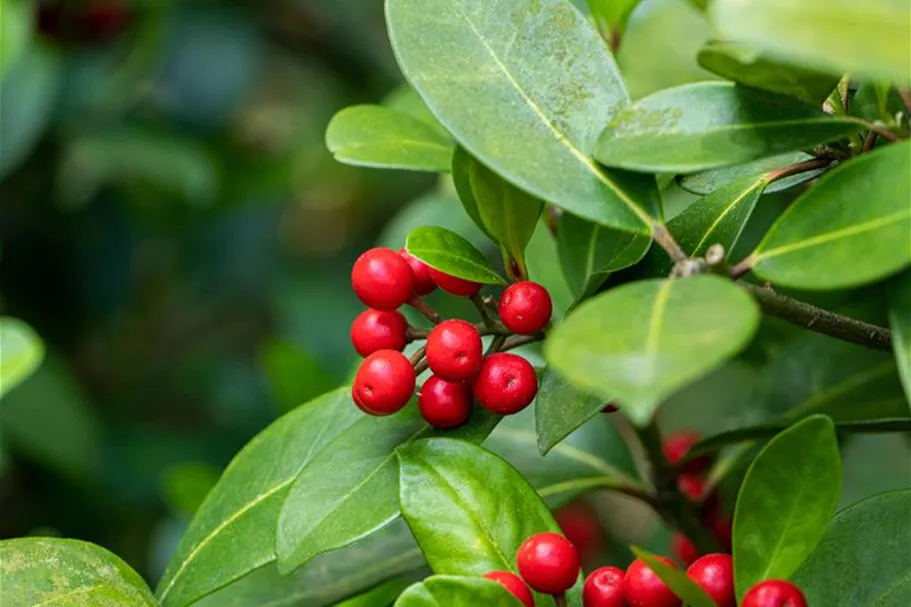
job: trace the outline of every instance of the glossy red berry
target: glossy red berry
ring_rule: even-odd
[[[470,415],[472,403],[471,389],[467,384],[448,382],[433,375],[423,383],[419,392],[419,409],[424,419],[432,426],[439,428],[454,428],[466,422]]]
[[[663,445],[663,449],[666,459],[670,464],[674,465],[683,460],[690,448],[698,442],[700,437],[696,431],[684,430],[670,434],[666,437]],[[692,474],[698,474],[708,469],[711,465],[712,461],[711,457],[706,455],[694,459],[686,464],[684,468],[684,472]]]
[[[386,248],[374,248],[363,253],[354,263],[351,274],[352,286],[359,299],[370,308],[381,310],[393,310],[404,304],[412,297],[415,281],[414,274],[405,259],[393,250]]]
[[[502,322],[511,332],[522,335],[532,335],[541,331],[550,320],[552,312],[552,302],[548,291],[538,283],[527,281],[513,283],[504,290],[499,302],[498,311]]]
[[[767,580],[757,584],[747,591],[741,602],[740,607],[807,607],[807,602],[802,592],[795,586],[787,581],[777,580]]]
[[[564,536],[551,532],[542,532],[529,537],[518,549],[516,559],[519,574],[532,589],[542,593],[554,595],[562,593],[574,585],[580,573],[580,563],[578,554],[574,546]]]
[[[627,603],[624,592],[624,571],[616,567],[607,566],[595,570],[586,578],[583,588],[583,607],[626,607]]]
[[[584,502],[580,501],[563,506],[554,512],[554,518],[560,527],[563,534],[573,545],[577,550],[583,562],[600,548],[602,536],[601,525],[594,511]]]
[[[363,361],[356,374],[352,389],[352,396],[358,407],[369,414],[381,416],[393,414],[405,406],[414,392],[416,379],[414,369],[409,360],[402,353],[392,350],[381,350],[370,355]]]
[[[521,411],[533,401],[537,391],[537,377],[534,369],[528,361],[517,355],[509,353],[494,353],[484,358],[473,385],[475,397],[479,404],[492,412],[502,415],[509,415]]]
[[[465,297],[469,297],[475,294],[481,289],[482,285],[478,283],[455,277],[430,267],[430,274],[434,282],[443,290],[454,295]]]
[[[423,296],[428,294],[435,290],[437,286],[432,277],[430,267],[420,260],[409,253],[403,248],[398,252],[409,265],[414,275],[414,293],[419,296]]]
[[[682,602],[648,566],[643,560],[637,559],[628,567],[624,580],[624,590],[627,601],[630,607],[681,607]],[[676,568],[671,560],[664,557],[655,557],[670,566]]]
[[[529,588],[521,578],[511,572],[505,571],[492,571],[482,577],[496,582],[503,586],[508,591],[522,602],[525,607],[534,607],[534,598]]]
[[[480,332],[471,324],[461,320],[447,320],[434,327],[427,338],[426,347],[426,360],[433,373],[446,381],[455,382],[471,381],[477,374],[481,366],[483,354]]]
[[[687,575],[707,593],[719,607],[736,607],[732,558],[729,554],[712,553],[701,557],[691,564],[687,570]]]
[[[358,354],[364,357],[368,356],[374,352],[385,349],[402,351],[407,343],[406,332],[408,327],[407,322],[403,315],[396,311],[376,310],[370,309],[361,313],[352,323],[350,332],[353,345]]]
[[[679,532],[674,532],[671,537],[671,550],[678,562],[687,568],[701,556],[698,550],[688,537]]]

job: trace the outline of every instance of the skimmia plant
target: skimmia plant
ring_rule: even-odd
[[[404,240],[366,251],[352,268],[352,288],[368,308],[351,326],[353,346],[364,358],[351,384],[298,407],[268,427],[239,452],[199,508],[154,592],[117,557],[96,546],[71,540],[34,538],[5,541],[1,552],[3,607],[47,605],[257,607],[288,605],[434,606],[741,607],[888,607],[911,604],[911,488],[878,494],[841,510],[841,442],[854,434],[911,431],[911,169],[908,5],[902,0],[713,0],[693,3],[707,13],[714,37],[698,53],[699,64],[717,77],[630,99],[612,54],[623,48],[624,25],[637,0],[589,0],[583,12],[567,0],[385,0],[389,40],[407,85],[382,104],[346,107],[328,124],[327,145],[338,161],[359,166],[434,172],[488,241],[471,241],[449,224],[415,227]],[[651,509],[674,531],[672,560],[632,545],[630,567],[581,571],[579,549],[562,536],[551,510],[588,491],[621,492]],[[742,395],[740,422],[712,435],[664,434],[655,418],[674,406],[675,395],[735,359],[760,361],[760,387]],[[2,363],[7,386],[35,365],[27,328],[7,319],[2,327],[23,353]],[[477,309],[465,318],[443,318],[426,296],[438,288],[434,298],[465,298]]]

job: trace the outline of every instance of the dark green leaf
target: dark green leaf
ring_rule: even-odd
[[[360,105],[343,109],[334,116],[327,127],[326,142],[328,148],[339,162],[360,166],[439,172],[449,172],[453,150],[451,141],[434,128],[411,116],[383,106]]]
[[[911,205],[911,141],[889,145],[854,159],[825,174],[816,185],[795,201],[770,229],[751,258],[754,271],[757,275],[776,284],[807,289],[838,289],[869,283],[895,272],[911,262]]]
[[[593,223],[568,213],[563,213],[559,221],[557,244],[561,266],[565,277],[576,297],[581,298],[592,294],[605,282],[612,272],[634,265],[645,255],[651,245],[651,239],[646,236],[622,232]]]
[[[897,89],[888,81],[862,82],[850,102],[849,109],[850,113],[870,121],[880,121],[891,126],[897,125],[896,115],[906,112],[905,106]]]
[[[690,607],[717,607],[716,603],[691,579],[683,572],[660,561],[653,555],[635,546],[631,548],[636,557],[643,560],[648,566],[667,586],[679,598]]]
[[[680,186],[691,193],[707,195],[719,188],[739,179],[749,177],[758,177],[768,172],[794,164],[811,160],[813,156],[800,152],[791,152],[746,163],[683,176],[679,181]],[[765,188],[763,192],[767,194],[777,192],[803,183],[819,175],[825,169],[817,169],[800,173],[774,181]]]
[[[33,23],[32,5],[26,0],[0,0],[0,78],[12,66],[26,50],[31,43]]]
[[[911,404],[911,272],[906,272],[896,280],[890,292],[889,309],[890,324],[893,334],[893,346],[899,374],[905,389],[906,396]]]
[[[259,365],[266,377],[270,394],[280,413],[285,413],[336,387],[338,383],[314,356],[292,343],[278,339],[268,341],[259,352]]]
[[[211,465],[195,462],[187,462],[172,467],[165,471],[162,486],[164,499],[175,513],[191,518],[219,479],[220,471]]]
[[[587,20],[565,0],[505,0],[496,4],[481,0],[386,0],[386,12],[389,37],[403,73],[443,125],[470,153],[498,174],[526,192],[588,219],[626,231],[648,233],[659,208],[654,177],[608,172],[596,165],[589,155],[613,108],[626,100],[626,92],[608,49]]]
[[[519,607],[522,603],[498,583],[479,577],[464,577],[439,575],[429,577],[422,582],[412,585],[395,601],[395,607],[477,607],[482,605],[486,607]]]
[[[542,220],[536,229],[526,250],[526,259],[530,280],[537,282],[547,288],[553,303],[553,312],[552,321],[557,322],[562,319],[573,303],[574,298],[560,265],[557,250],[557,244],[548,229],[545,220]]]
[[[908,539],[911,535],[911,490],[905,489],[871,497],[841,512],[835,517],[817,548],[804,565],[794,576],[794,580],[803,591],[810,605],[849,605],[853,607],[899,607],[911,603],[911,554],[908,550]]]
[[[594,153],[596,160],[608,166],[645,172],[692,172],[746,162],[759,158],[812,147],[838,139],[862,129],[855,118],[830,116],[821,110],[787,97],[722,82],[702,82],[661,91],[616,111],[600,136]]]
[[[535,401],[536,423],[539,451],[546,455],[552,448],[604,408],[609,401],[597,396],[590,395],[571,386],[552,369],[548,367],[544,372]]]
[[[636,282],[619,287],[584,303],[553,331],[545,345],[545,354],[549,363],[573,385],[608,399],[616,397],[625,413],[637,424],[647,423],[662,400],[688,383],[707,373],[743,348],[752,336],[758,323],[759,314],[755,304],[745,292],[728,281],[712,276],[699,276],[682,280],[655,280]]]
[[[44,359],[45,351],[44,343],[31,327],[21,320],[9,317],[0,317],[0,398],[32,374]]]
[[[700,50],[698,60],[701,66],[729,80],[748,86],[796,98],[811,105],[821,105],[838,84],[839,77],[792,65],[787,65],[768,59],[755,49],[743,44],[729,42],[713,41]]]
[[[98,546],[82,541],[52,538],[21,538],[0,542],[0,586],[3,590],[3,607],[36,607],[40,606],[69,607],[83,607],[90,605],[117,607],[156,607],[157,603],[142,578],[118,557]]]
[[[874,3],[865,3],[852,0],[803,0],[796,2],[789,0],[717,0],[711,3],[710,17],[722,38],[753,44],[772,55],[803,65],[824,69],[836,75],[846,73],[892,80],[907,85],[911,71],[911,55],[903,51],[911,38],[911,24],[908,19],[908,7],[904,0],[880,0]]]
[[[406,249],[413,255],[434,268],[456,277],[484,284],[505,284],[504,280],[489,263],[481,252],[460,235],[447,229],[439,227],[419,227],[409,233],[406,242]]]
[[[515,553],[529,536],[542,531],[560,532],[547,507],[520,473],[499,457],[481,448],[462,441],[440,438],[414,442],[397,450],[400,462],[400,499],[402,513],[425,557],[435,573],[478,576],[493,570],[515,571]],[[553,602],[550,597],[536,595],[536,603],[540,607]]]
[[[748,471],[738,496],[734,517],[733,553],[735,566],[735,583],[739,598],[757,582],[767,579],[788,579],[803,563],[820,541],[837,506],[842,484],[842,469],[834,423],[825,416],[812,416],[794,425],[772,439],[759,454]]]

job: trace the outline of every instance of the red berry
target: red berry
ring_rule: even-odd
[[[415,373],[410,361],[402,353],[392,350],[381,350],[368,356],[357,371],[352,388],[352,396],[358,407],[369,414],[381,416],[393,414],[405,406],[413,394],[415,387]]]
[[[627,569],[624,581],[625,596],[630,607],[680,607],[683,603],[648,566],[643,560],[637,558]],[[655,557],[671,567],[676,568],[671,560],[664,557]]]
[[[537,391],[537,377],[534,369],[528,361],[517,355],[509,353],[495,353],[485,357],[473,385],[475,397],[479,404],[492,412],[502,415],[509,415],[521,411],[533,401]]]
[[[683,566],[688,566],[694,562],[700,557],[700,553],[693,543],[684,535],[678,532],[674,532],[671,537],[671,549],[674,555]]]
[[[692,446],[698,442],[700,438],[699,434],[695,431],[683,430],[671,434],[666,437],[663,446],[663,450],[666,458],[670,464],[674,465],[683,460],[683,459]],[[712,458],[706,455],[694,459],[686,464],[684,468],[684,472],[694,474],[698,474],[708,469],[712,463]]]
[[[549,294],[545,288],[539,284],[528,281],[514,283],[506,288],[499,301],[498,311],[503,324],[514,333],[522,335],[532,335],[541,331],[550,320],[552,312],[552,302]]]
[[[553,515],[563,534],[573,545],[577,549],[581,560],[585,560],[600,548],[602,532],[600,523],[594,511],[584,502],[579,501],[560,507]]]
[[[687,570],[687,575],[707,593],[719,607],[736,607],[732,559],[731,555],[716,553],[706,555],[696,560]]]
[[[363,253],[354,263],[351,274],[352,286],[359,299],[370,308],[382,310],[394,310],[408,301],[413,295],[415,278],[410,266],[399,254],[389,248],[374,248]]]
[[[503,586],[509,592],[516,597],[527,607],[534,607],[534,598],[528,586],[518,576],[511,572],[505,571],[492,571],[482,577],[496,582]]]
[[[430,267],[430,274],[434,282],[442,289],[454,295],[465,297],[469,297],[475,294],[481,289],[482,285],[478,283],[455,277]]]
[[[456,382],[469,381],[476,376],[481,366],[483,354],[480,332],[471,324],[461,320],[446,320],[432,329],[426,341],[426,357],[428,365],[434,374],[447,381]]]
[[[583,607],[626,607],[627,603],[624,594],[624,571],[616,567],[607,566],[595,570],[586,578],[583,589]]]
[[[608,404],[600,411],[603,413],[608,414],[613,413],[619,410],[619,406],[615,404],[611,403],[612,404]]]
[[[430,267],[420,260],[409,253],[404,249],[400,249],[399,253],[411,268],[414,275],[414,293],[419,296],[423,296],[428,294],[435,290],[437,286],[432,277]]]
[[[407,322],[403,315],[396,311],[389,311],[369,309],[361,313],[353,322],[350,329],[352,344],[359,355],[365,357],[379,350],[387,349],[391,350],[402,351],[407,343],[406,332],[408,327]]]
[[[542,532],[529,537],[518,549],[516,560],[519,573],[532,589],[542,593],[556,595],[564,592],[575,584],[580,572],[580,564],[578,554],[574,546],[564,536],[551,532]]]
[[[705,481],[701,476],[694,474],[689,474],[685,473],[679,475],[677,479],[678,488],[683,495],[692,503],[698,503],[702,501],[705,488]]]
[[[741,607],[807,607],[807,602],[801,591],[795,586],[787,581],[775,580],[767,580],[757,584],[747,591],[742,600]]]
[[[433,375],[424,382],[419,392],[419,409],[424,419],[432,426],[439,428],[454,428],[466,422],[470,415],[472,403],[472,396],[470,388],[467,384],[447,382]]]

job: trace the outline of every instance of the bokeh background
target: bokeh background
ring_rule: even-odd
[[[447,183],[425,175],[351,168],[335,163],[322,142],[326,123],[337,109],[359,102],[378,102],[399,92],[400,77],[386,39],[381,0],[0,0],[0,313],[27,321],[47,343],[48,357],[34,376],[4,397],[0,411],[0,539],[35,534],[85,538],[116,552],[154,584],[194,508],[236,450],[281,413],[345,381],[355,362],[347,327],[361,308],[349,287],[348,269],[359,252],[376,243],[399,247],[411,226],[441,224],[482,242]],[[713,77],[696,66],[695,54],[710,32],[703,15],[685,0],[643,0],[629,21],[618,59],[634,98],[676,84]],[[870,438],[846,464],[856,480],[845,502],[907,481],[907,444],[898,436]],[[710,401],[731,408],[756,369],[741,361],[678,397],[716,426]],[[768,196],[756,219],[765,226],[788,200]],[[693,197],[672,187],[665,197],[679,208]],[[699,424],[699,417],[686,412],[669,425]]]

